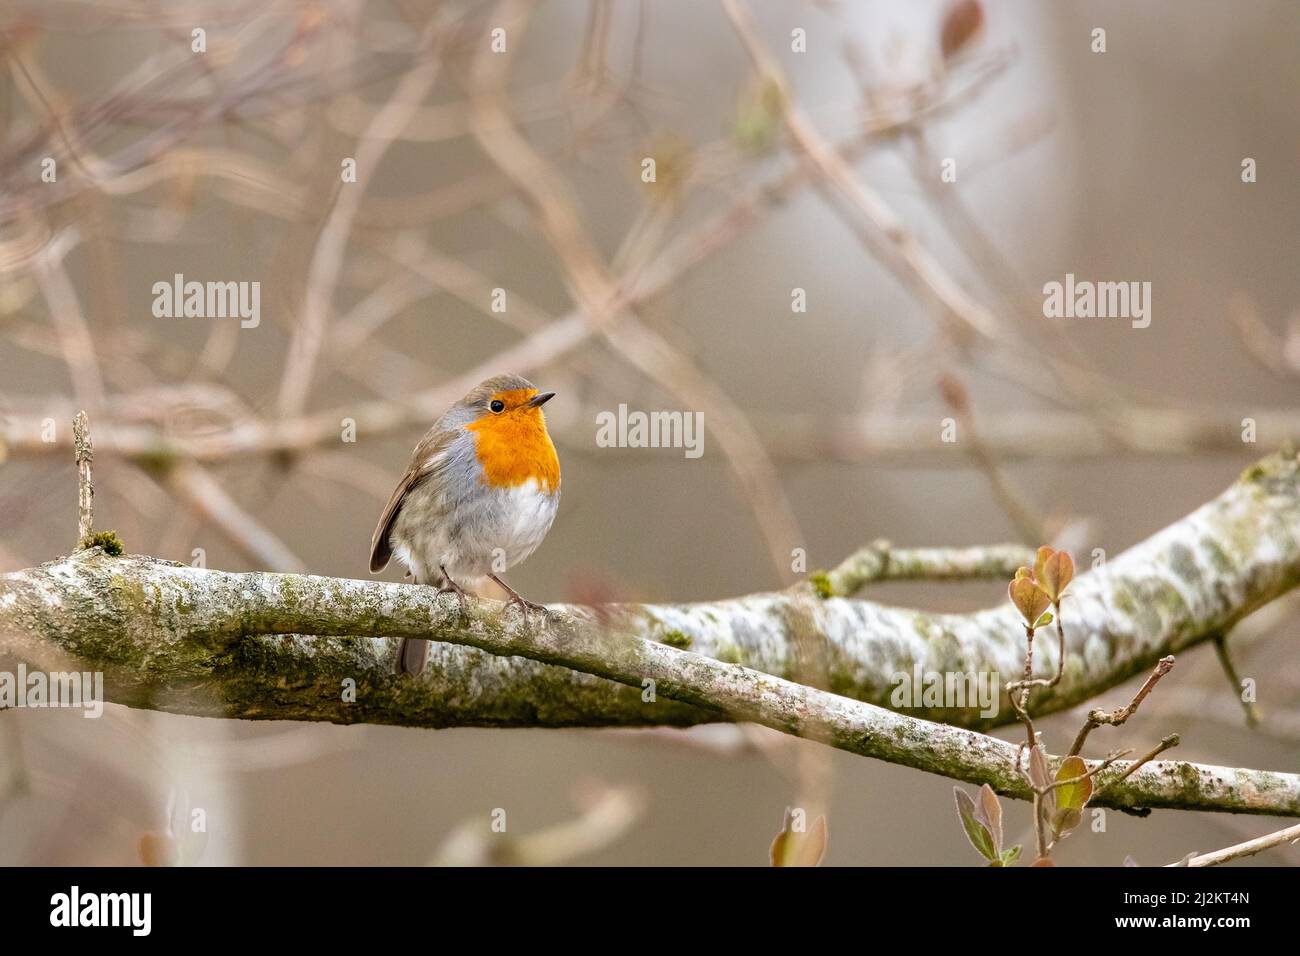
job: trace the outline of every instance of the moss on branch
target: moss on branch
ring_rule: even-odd
[[[0,578],[0,638],[23,659],[46,665],[57,652],[104,672],[108,699],[132,706],[207,716],[387,723],[414,726],[679,726],[719,719],[749,720],[858,753],[1025,795],[1008,761],[1012,746],[961,727],[1012,720],[1010,711],[983,719],[975,708],[912,710],[909,717],[883,709],[901,673],[993,671],[1005,685],[1021,666],[1019,631],[1010,605],[966,615],[939,615],[835,597],[812,603],[798,590],[686,605],[621,605],[600,610],[566,606],[531,626],[496,602],[472,601],[463,617],[454,599],[417,586],[301,575],[210,571],[139,555],[113,557],[93,549]],[[1295,454],[1268,458],[1212,502],[1073,583],[1065,611],[1066,677],[1031,701],[1037,714],[1089,699],[1170,653],[1214,637],[1238,619],[1292,588],[1300,578],[1300,495]],[[1111,806],[1171,806],[1241,812],[1300,813],[1300,784],[1295,776],[1166,762],[1148,764],[1106,794]],[[790,622],[808,614],[825,654],[831,693],[788,682],[798,663]],[[397,637],[435,639],[430,667],[419,680],[393,674]],[[1044,673],[1057,669],[1050,641],[1037,659]],[[971,555],[961,568],[982,567]]]

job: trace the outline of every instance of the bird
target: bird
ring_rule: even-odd
[[[499,576],[531,555],[541,543],[554,521],[560,498],[560,463],[541,407],[556,394],[544,392],[519,375],[502,374],[481,382],[439,417],[415,447],[406,470],[386,504],[371,541],[369,571],[379,574],[395,555],[417,584],[437,586],[438,594],[455,593],[464,612],[466,594],[488,578],[500,585],[527,619],[530,610],[546,611],[545,606],[526,600]],[[417,675],[423,671],[429,652],[428,640],[404,638],[398,654],[398,672]]]

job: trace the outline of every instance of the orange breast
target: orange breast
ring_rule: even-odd
[[[493,487],[515,487],[534,479],[542,490],[553,492],[558,488],[560,477],[558,455],[546,429],[544,416],[540,409],[521,409],[501,415],[488,415],[466,426],[476,437],[476,455],[483,469],[482,481]]]

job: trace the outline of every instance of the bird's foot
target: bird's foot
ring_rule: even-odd
[[[526,616],[529,610],[549,614],[550,610],[546,605],[530,601],[516,594],[509,600],[509,604],[519,607]]]
[[[460,613],[464,616],[468,611],[466,601],[467,594],[465,590],[452,579],[443,568],[445,584],[438,587],[436,594],[439,597],[447,593],[452,593],[456,594],[458,601]]]
[[[526,599],[496,575],[490,575],[491,579],[509,593],[510,597],[506,604],[518,607],[527,622],[530,611],[541,612],[544,618],[552,613],[546,605],[530,601]]]

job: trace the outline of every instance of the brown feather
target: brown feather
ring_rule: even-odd
[[[436,459],[439,454],[454,437],[452,430],[443,428],[440,420],[421,440],[415,448],[406,471],[394,490],[383,511],[371,541],[370,554],[370,572],[375,573],[384,570],[392,556],[392,550],[389,538],[392,526],[407,495],[412,490],[438,470]]]

